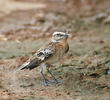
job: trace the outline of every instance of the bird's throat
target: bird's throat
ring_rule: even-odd
[[[67,43],[67,39],[65,39],[60,42],[61,45],[65,45]]]

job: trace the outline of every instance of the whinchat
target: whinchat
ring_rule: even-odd
[[[35,68],[39,66],[41,66],[41,68],[40,73],[41,73],[44,85],[47,86],[52,85],[48,83],[51,83],[49,82],[59,83],[59,82],[53,75],[50,71],[49,68],[51,65],[51,64],[55,64],[54,63],[59,61],[64,55],[64,54],[68,52],[69,48],[69,46],[67,40],[70,35],[70,34],[62,32],[54,32],[52,36],[52,37],[48,43],[43,46],[35,53],[33,57],[29,58],[22,66],[21,65],[17,71],[20,70],[28,69],[30,70]],[[53,79],[53,81],[50,81],[46,79],[43,73],[43,69],[45,66],[47,70],[52,77]]]

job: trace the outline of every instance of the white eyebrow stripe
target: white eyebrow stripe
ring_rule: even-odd
[[[53,35],[60,34],[65,35],[65,33],[63,32],[54,32]]]

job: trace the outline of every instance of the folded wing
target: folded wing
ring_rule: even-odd
[[[26,62],[21,66],[19,68],[17,71],[19,70],[28,69],[30,70],[37,67],[38,66],[47,59],[49,58],[54,54],[55,50],[55,46],[51,45],[48,46],[40,49],[33,55],[35,56],[32,57]]]

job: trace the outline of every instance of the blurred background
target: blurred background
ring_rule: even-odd
[[[110,0],[0,0],[0,100],[59,100],[110,100]],[[64,57],[63,61],[55,65],[55,69],[52,69],[52,73],[54,73],[58,79],[64,80],[64,84],[51,87],[43,87],[42,80],[40,75],[39,68],[35,69],[31,71],[21,71],[15,75],[13,72],[15,70],[29,58],[37,50],[47,41],[48,41],[54,31],[59,31],[71,33],[72,37],[68,40],[70,47],[68,54]],[[51,77],[47,75],[48,79]]]

